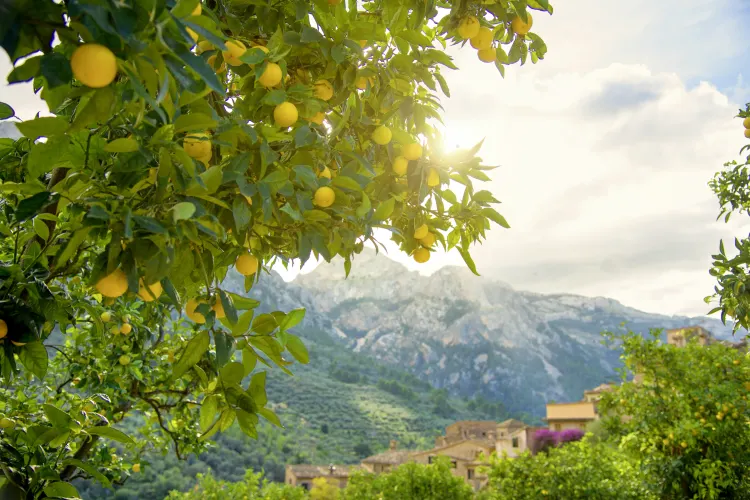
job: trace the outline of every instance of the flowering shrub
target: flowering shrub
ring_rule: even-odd
[[[531,447],[533,455],[542,452],[546,452],[549,448],[559,446],[565,443],[582,440],[584,432],[578,429],[567,429],[559,432],[546,429],[540,429],[535,432],[533,443]]]

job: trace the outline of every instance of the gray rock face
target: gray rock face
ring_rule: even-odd
[[[502,401],[508,409],[543,416],[545,401],[579,400],[584,390],[616,377],[615,368],[620,365],[619,353],[602,345],[600,331],[619,329],[622,321],[635,331],[646,334],[649,328],[672,328],[695,325],[702,325],[719,338],[731,339],[731,328],[712,318],[691,318],[644,313],[607,298],[591,298],[564,294],[546,295],[515,290],[508,285],[485,276],[477,278],[464,268],[446,267],[428,277],[409,271],[399,264],[368,249],[354,259],[349,279],[345,279],[342,262],[321,266],[287,284],[275,273],[264,275],[250,295],[264,302],[263,309],[289,310],[298,306],[308,309],[304,327],[324,330],[341,342],[342,348],[368,353],[385,363],[406,367],[418,376],[453,393]],[[227,285],[233,291],[243,293],[240,275],[229,275]]]

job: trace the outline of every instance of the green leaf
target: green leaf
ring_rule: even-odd
[[[245,376],[250,374],[253,370],[257,364],[258,357],[254,350],[250,347],[246,347],[242,352],[242,363],[244,368],[244,372]]]
[[[386,201],[379,204],[375,211],[373,215],[373,219],[377,221],[386,219],[391,216],[394,210],[395,206],[395,198],[391,198]]]
[[[138,151],[139,147],[138,142],[133,138],[119,138],[107,143],[104,147],[104,151],[112,153],[126,153],[131,152]]]
[[[23,64],[17,67],[9,74],[7,79],[8,83],[16,83],[30,81],[40,73],[42,56],[34,56],[25,60]]]
[[[15,112],[13,108],[9,105],[3,102],[0,102],[0,120],[4,120],[12,117],[15,116]]]
[[[211,89],[221,96],[225,95],[226,90],[217,75],[214,69],[210,67],[204,59],[183,48],[174,53],[188,66],[196,72]],[[174,70],[174,65],[170,67]]]
[[[301,308],[290,311],[287,313],[280,323],[279,326],[280,329],[285,331],[297,325],[304,319],[305,315],[305,309]]]
[[[190,202],[180,202],[175,205],[172,209],[173,214],[173,220],[176,222],[182,220],[190,219],[196,211],[196,208],[194,204]]]
[[[252,326],[252,330],[259,335],[267,335],[274,331],[278,325],[276,319],[273,315],[269,314],[262,314],[254,319]]]
[[[173,369],[172,379],[178,379],[183,375],[194,365],[199,361],[208,349],[210,340],[208,331],[201,331],[196,334],[188,343],[180,358],[175,365]]]
[[[220,289],[218,290],[219,298],[227,319],[230,325],[234,325],[238,322],[238,318],[237,311],[231,298],[225,291]]]
[[[458,250],[462,257],[465,262],[474,275],[480,276],[481,275],[477,272],[475,264],[468,251],[463,250],[462,248],[458,247]]]
[[[263,417],[274,425],[278,427],[283,428],[280,420],[276,414],[272,411],[266,408],[261,408],[258,410],[258,414]]]
[[[96,435],[103,437],[125,444],[135,444],[133,440],[126,434],[112,427],[106,426],[95,426],[95,427],[86,428],[86,432],[91,435]]]
[[[208,115],[200,113],[192,113],[179,116],[174,122],[174,133],[187,132],[202,132],[211,129],[215,129],[217,125],[216,121]]]
[[[39,341],[35,341],[26,344],[24,349],[18,355],[21,362],[25,368],[35,375],[38,379],[42,380],[45,376],[48,368],[48,355],[43,343]]]
[[[242,363],[234,361],[229,363],[222,367],[220,371],[220,375],[222,382],[226,385],[232,385],[239,384],[244,377],[245,373],[244,367]]]
[[[49,237],[49,229],[45,222],[41,219],[37,217],[33,222],[33,227],[35,232],[42,240],[47,241]]]
[[[69,483],[61,481],[57,481],[51,483],[45,487],[43,491],[47,497],[69,499],[77,499],[81,498],[75,487]]]
[[[511,228],[505,218],[492,208],[483,208],[481,211],[482,215],[486,216],[488,218],[499,225],[507,229]]]
[[[41,137],[50,137],[65,133],[69,126],[66,118],[54,116],[56,117],[41,117],[31,120],[21,122],[16,124],[17,128],[25,137],[35,140]]]
[[[44,55],[41,60],[41,73],[47,81],[49,88],[53,88],[70,83],[73,77],[71,66],[67,57],[63,53],[53,51]]]
[[[362,202],[359,207],[354,211],[358,217],[364,217],[371,209],[371,203],[369,198],[364,192],[362,195]]]
[[[94,466],[74,458],[70,458],[63,461],[63,465],[70,465],[79,468],[87,473],[94,479],[98,481],[107,488],[111,488],[111,483],[109,479],[103,474]]]
[[[297,361],[303,364],[309,364],[309,355],[308,351],[306,347],[300,339],[296,336],[291,334],[287,334],[287,338],[286,347],[287,349]]]
[[[331,184],[338,187],[355,191],[361,191],[362,189],[359,183],[350,177],[342,175],[338,175],[332,179]]]
[[[262,407],[267,403],[267,398],[265,386],[266,384],[266,371],[261,371],[252,376],[248,391],[259,408]]]
[[[59,263],[67,263],[79,247],[86,239],[91,228],[90,227],[86,227],[75,232],[69,240],[63,251],[58,255],[56,262]]]
[[[21,201],[15,211],[15,217],[18,222],[22,222],[35,216],[47,205],[54,202],[59,198],[59,194],[53,194],[47,191],[43,191]]]
[[[241,429],[246,435],[254,439],[257,438],[257,434],[256,425],[257,418],[256,416],[248,412],[237,408],[236,412],[236,416]]]
[[[308,26],[303,26],[300,40],[303,43],[319,42],[325,39],[323,35],[317,30]]]
[[[199,420],[201,433],[207,432],[211,427],[218,410],[218,397],[215,395],[208,395],[203,401],[201,407]]]
[[[63,429],[69,429],[73,421],[72,417],[69,414],[50,404],[43,404],[42,407],[47,418],[53,426]]]

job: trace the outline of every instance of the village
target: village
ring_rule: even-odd
[[[316,478],[324,478],[341,488],[345,488],[352,473],[359,470],[375,474],[386,473],[407,462],[430,464],[438,456],[447,457],[450,461],[453,475],[462,478],[477,491],[487,484],[487,476],[482,473],[482,466],[486,465],[485,458],[493,453],[511,459],[534,449],[537,432],[544,430],[559,432],[573,430],[583,433],[592,422],[599,420],[598,403],[605,392],[612,390],[613,385],[605,383],[595,388],[585,391],[581,400],[572,402],[550,402],[546,404],[545,426],[533,426],[513,418],[502,422],[488,421],[459,421],[445,427],[445,434],[436,438],[434,448],[427,450],[399,450],[397,440],[391,440],[389,450],[363,459],[359,465],[318,465],[302,464],[286,466],[285,483],[309,490]],[[745,351],[747,342],[733,343],[717,340],[705,329],[698,326],[666,330],[666,342],[676,347],[684,347],[693,338],[701,345],[720,342]],[[636,373],[634,381],[639,384],[643,377]]]

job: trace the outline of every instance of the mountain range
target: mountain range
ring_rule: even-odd
[[[263,276],[251,292],[252,296],[261,300],[265,309],[287,310],[305,306],[307,313],[303,327],[327,332],[341,348],[368,355],[387,365],[404,369],[437,388],[444,388],[454,395],[465,398],[479,396],[492,401],[501,401],[510,412],[525,412],[538,417],[543,415],[545,401],[579,401],[584,390],[617,378],[615,370],[620,365],[619,352],[603,345],[601,331],[620,329],[623,322],[634,331],[645,334],[652,328],[672,328],[701,325],[720,339],[732,339],[731,327],[714,318],[673,316],[642,312],[608,298],[592,298],[568,294],[541,294],[515,290],[510,285],[486,276],[478,277],[465,268],[448,266],[427,277],[410,270],[381,254],[367,248],[353,260],[351,274],[346,279],[342,260],[320,265],[312,271],[286,283],[275,271]],[[242,294],[242,277],[231,271],[224,287]]]

